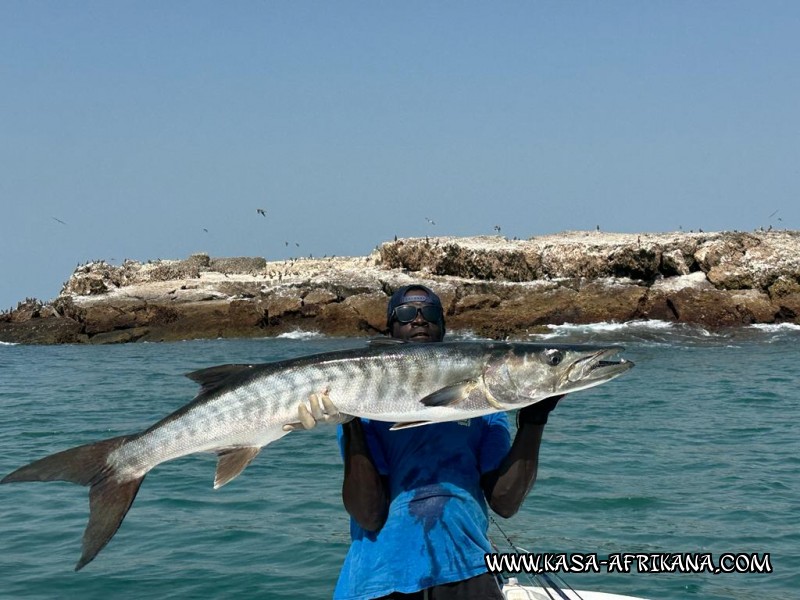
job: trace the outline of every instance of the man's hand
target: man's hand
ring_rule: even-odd
[[[317,393],[309,395],[309,402],[311,409],[307,408],[305,403],[301,402],[298,406],[298,422],[290,423],[283,426],[283,431],[309,430],[314,428],[320,422],[327,424],[340,424],[345,423],[353,419],[353,416],[348,415],[341,413],[328,396],[328,390],[318,394]]]
[[[563,395],[554,396],[520,409],[517,415],[517,424],[519,428],[522,424],[541,425],[547,424],[549,414],[556,406],[559,400],[565,396]]]

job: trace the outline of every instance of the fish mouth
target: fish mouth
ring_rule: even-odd
[[[620,346],[614,346],[600,349],[575,361],[568,371],[566,380],[572,384],[578,384],[572,389],[584,389],[612,379],[626,372],[635,366],[633,362],[622,358],[615,360],[610,360],[625,349]]]

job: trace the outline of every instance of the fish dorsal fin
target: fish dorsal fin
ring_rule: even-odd
[[[186,377],[201,385],[200,393],[207,393],[219,388],[228,378],[252,369],[254,365],[244,364],[225,364],[194,371],[186,374]]]
[[[405,422],[395,423],[391,428],[390,426],[390,431],[394,431],[411,428],[422,426],[434,423],[433,421],[415,421],[413,422]]]
[[[384,337],[382,338],[375,338],[368,340],[368,345],[371,347],[379,347],[392,346],[408,344],[410,343],[406,340],[394,338]]]
[[[467,380],[456,384],[444,387],[421,399],[420,402],[426,406],[448,406],[457,404],[465,400],[478,385],[477,381],[471,380]]]
[[[235,448],[229,448],[217,451],[218,459],[213,489],[218,489],[238,476],[250,463],[260,451],[260,447],[237,447]]]

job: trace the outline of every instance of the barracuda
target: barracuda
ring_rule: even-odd
[[[579,391],[608,381],[631,369],[633,362],[608,360],[623,349],[619,347],[492,342],[455,342],[428,344],[412,344],[382,339],[362,349],[331,352],[271,363],[252,365],[221,365],[187,374],[202,387],[194,400],[140,433],[112,438],[62,451],[31,463],[7,475],[0,483],[62,480],[90,486],[90,514],[76,571],[87,565],[113,537],[134,500],[145,474],[158,464],[195,452],[215,452],[218,456],[214,487],[218,488],[237,477],[264,446],[288,434],[283,427],[296,421],[298,406],[313,394],[326,394],[343,414],[396,423],[394,429],[462,419],[523,407],[555,395]]]

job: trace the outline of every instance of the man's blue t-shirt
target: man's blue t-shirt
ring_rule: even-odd
[[[491,415],[458,422],[450,422],[390,431],[391,423],[362,419],[365,436],[375,464],[381,475],[388,476],[390,499],[389,514],[383,528],[376,533],[365,531],[351,518],[351,546],[345,559],[334,594],[336,600],[366,600],[395,592],[410,593],[436,585],[463,580],[486,572],[484,554],[492,551],[487,535],[488,515],[480,480],[482,474],[497,469],[510,448],[510,429],[505,412]],[[342,427],[338,427],[339,444],[343,451]]]

